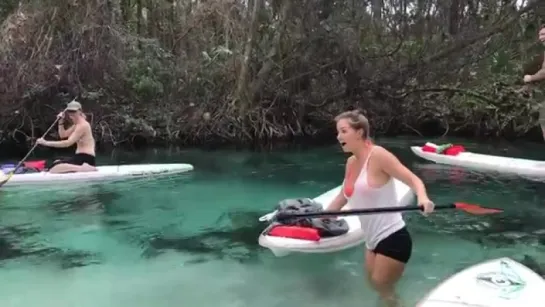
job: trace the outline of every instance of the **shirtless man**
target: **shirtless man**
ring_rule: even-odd
[[[532,75],[525,75],[523,79],[524,83],[533,83],[533,82],[545,80],[545,52],[544,54],[544,60],[541,68],[539,71]],[[539,121],[544,139],[545,139],[545,102],[543,102],[539,112]],[[545,27],[543,27],[539,32],[538,37],[541,42],[545,45]]]
[[[90,125],[82,111],[82,107],[80,103],[74,100],[68,104],[66,110],[58,115],[60,118],[58,125],[58,131],[60,138],[66,140],[58,141],[47,141],[42,138],[38,139],[37,144],[45,146],[59,148],[64,148],[69,147],[76,143],[77,147],[75,155],[71,158],[67,160],[56,160],[48,171],[51,173],[85,172],[96,171],[95,156],[95,142]],[[73,124],[69,129],[64,129],[64,117],[66,113]]]

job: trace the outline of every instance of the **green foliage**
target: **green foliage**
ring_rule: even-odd
[[[515,66],[516,62],[511,61],[511,55],[508,50],[502,49],[494,53],[490,58],[491,63],[490,64],[490,70],[492,73],[499,74],[504,73],[509,74],[513,74],[515,71]]]
[[[267,5],[262,0],[152,1],[29,1],[32,5],[21,9],[21,14],[10,16],[1,31],[0,59],[11,59],[0,63],[0,76],[11,76],[0,81],[0,123],[10,122],[2,114],[11,114],[11,108],[20,108],[22,100],[33,117],[40,118],[45,108],[33,108],[35,103],[46,105],[62,91],[66,97],[78,96],[106,113],[96,130],[103,135],[97,137],[123,142],[142,132],[148,138],[162,138],[169,141],[179,138],[207,141],[214,139],[246,142],[274,138],[288,138],[310,134],[314,136],[329,130],[332,117],[341,110],[355,107],[366,110],[378,133],[399,133],[429,130],[422,123],[436,120],[449,133],[465,133],[475,135],[524,135],[536,127],[536,105],[544,99],[537,85],[520,92],[524,73],[535,73],[543,60],[543,46],[537,42],[539,13],[544,1],[532,1],[525,5],[533,6],[523,14],[510,2],[491,0],[464,1],[456,0],[445,1],[429,0],[405,4],[410,12],[405,14],[402,7],[386,9],[380,0],[369,4],[360,1],[336,2],[322,0],[274,1]],[[19,1],[9,0],[0,4],[0,18]],[[254,13],[253,4],[261,1],[260,10]]]
[[[141,46],[133,49],[127,62],[126,79],[130,87],[138,98],[143,101],[151,100],[160,97],[165,94],[168,89],[176,71],[173,68],[172,55],[159,46],[156,40],[148,40],[140,39],[136,42]]]
[[[15,0],[1,0],[0,3],[0,21],[2,21],[17,8],[19,1]]]

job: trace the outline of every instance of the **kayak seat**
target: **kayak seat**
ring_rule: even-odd
[[[340,219],[325,217],[320,217],[316,218],[303,218],[283,219],[282,222],[275,221],[267,235],[307,240],[316,241],[323,237],[333,237],[345,234],[349,231],[349,225],[344,219]],[[315,213],[323,211],[323,206],[309,198],[297,198],[295,199],[287,199],[283,200],[278,204],[276,209],[278,214],[311,213]]]

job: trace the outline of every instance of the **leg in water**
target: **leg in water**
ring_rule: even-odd
[[[401,302],[395,290],[395,284],[398,282],[402,275],[404,270],[404,264],[396,260],[379,254],[375,254],[373,264],[374,268],[369,277],[370,282],[373,288],[378,292],[379,296],[378,306],[383,307],[402,307]],[[368,253],[372,253],[369,250]]]
[[[401,303],[395,291],[395,286],[403,274],[406,265],[412,253],[412,241],[409,233],[405,227],[400,230],[392,234],[377,244],[375,251],[366,251],[366,266],[368,278],[373,288],[378,292],[381,306],[390,307],[401,307]]]

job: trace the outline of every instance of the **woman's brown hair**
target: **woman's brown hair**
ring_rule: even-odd
[[[353,110],[347,111],[341,113],[335,117],[335,123],[342,119],[346,119],[352,129],[357,130],[363,130],[362,136],[366,141],[370,136],[370,127],[368,119],[363,115],[363,113],[358,110]]]

